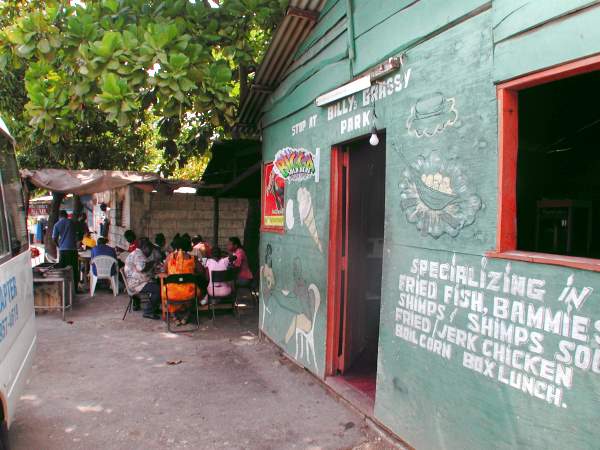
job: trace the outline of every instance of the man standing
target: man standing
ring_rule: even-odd
[[[139,248],[137,248],[127,256],[124,269],[129,289],[136,294],[141,293],[148,293],[150,296],[150,302],[145,305],[143,317],[156,320],[160,320],[160,316],[156,312],[160,305],[160,288],[158,284],[150,279],[153,270],[154,264],[147,260],[151,255],[153,250],[153,246],[147,237],[139,240]]]
[[[79,280],[79,274],[78,255],[76,245],[76,224],[70,219],[69,219],[66,211],[61,210],[59,214],[59,221],[54,225],[52,237],[59,251],[59,267],[71,267],[73,271],[73,280],[75,288],[78,292]]]

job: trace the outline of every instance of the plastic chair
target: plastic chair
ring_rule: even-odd
[[[212,312],[212,318],[213,324],[215,317],[215,306],[218,304],[230,304],[234,314],[237,316],[237,293],[235,285],[236,273],[233,269],[230,269],[222,271],[214,271],[210,272],[210,282],[212,286],[212,291],[215,292],[215,283],[229,283],[231,287],[231,293],[227,296],[211,296],[209,292],[207,295],[208,297],[209,307]]]
[[[150,294],[145,292],[136,293],[131,290],[128,284],[124,269],[120,269],[119,273],[120,273],[124,283],[125,289],[129,297],[129,301],[124,314],[122,320],[124,320],[128,312],[132,310],[133,301],[135,297],[139,298],[141,303],[150,302]]]
[[[304,360],[304,350],[306,347],[306,359],[310,364],[310,356],[312,351],[313,360],[315,368],[318,372],[318,367],[316,357],[314,335],[314,331],[317,314],[321,300],[319,291],[315,284],[311,284],[308,288],[309,292],[313,293],[314,297],[314,310],[311,322],[310,330],[303,330],[299,328],[296,328],[295,337],[296,348],[295,359],[298,360],[298,352],[300,349],[300,358]]]
[[[197,276],[193,274],[175,274],[167,276],[164,280],[165,292],[166,316],[167,328],[170,333],[178,333],[196,330],[199,328],[198,296],[197,291]],[[186,304],[191,304],[194,306],[196,314],[196,326],[191,329],[180,329],[175,331],[171,330],[170,323],[171,323],[170,316],[170,310],[169,305],[183,305]],[[186,300],[179,300],[169,299],[168,295],[169,289],[169,285],[177,285],[180,284],[193,284],[195,288],[193,298]]]
[[[108,279],[110,281],[114,296],[117,296],[119,291],[118,274],[116,268],[118,267],[116,259],[110,256],[102,255],[92,258],[90,264],[90,295],[93,297],[98,279]],[[96,270],[96,274],[94,274],[94,266]],[[115,268],[114,273],[113,272],[113,267]]]

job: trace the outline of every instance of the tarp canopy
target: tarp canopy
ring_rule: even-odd
[[[21,173],[22,178],[28,181],[36,187],[46,189],[55,192],[70,193],[78,195],[92,194],[115,189],[134,183],[150,183],[162,181],[158,174],[123,171],[95,170],[79,170],[49,169],[31,170],[23,169]]]

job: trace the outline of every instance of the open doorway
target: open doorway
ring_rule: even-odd
[[[334,148],[332,158],[332,212],[330,263],[330,299],[328,343],[328,375],[340,375],[348,384],[367,395],[371,400],[375,398],[382,270],[385,204],[385,138],[382,137],[379,145],[373,148],[366,139]]]

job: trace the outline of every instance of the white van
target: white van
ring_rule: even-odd
[[[15,408],[31,368],[36,342],[35,315],[34,311],[32,273],[24,202],[19,174],[14,153],[14,141],[1,118],[0,120],[0,419],[2,426],[0,433],[0,450],[4,450],[8,447],[7,433],[13,419]]]

